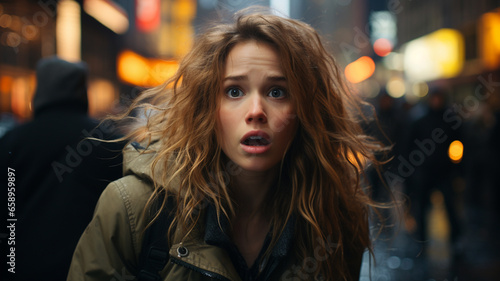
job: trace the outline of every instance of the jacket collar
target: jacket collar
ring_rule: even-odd
[[[205,276],[219,280],[242,281],[238,273],[234,267],[230,257],[226,251],[220,247],[208,244],[205,241],[202,226],[207,224],[205,219],[204,223],[199,221],[198,225],[187,237],[183,238],[180,229],[177,229],[174,235],[174,242],[170,249],[169,253],[172,261],[174,264],[178,264]]]
[[[170,253],[172,262],[183,266],[198,272],[203,275],[217,278],[223,280],[230,280],[241,281],[241,278],[234,265],[234,255],[231,255],[231,247],[236,250],[236,248],[227,235],[229,224],[227,220],[223,215],[220,219],[221,225],[219,225],[214,205],[208,205],[206,210],[205,221],[198,224],[205,227],[196,227],[185,240],[180,237],[180,230],[177,231],[174,239],[174,243],[170,249]],[[295,219],[291,218],[287,223],[283,232],[271,252],[268,260],[261,261],[260,268],[262,280],[267,280],[271,275],[276,276],[275,269],[282,263],[286,262],[287,258],[290,254],[293,238]],[[270,234],[268,234],[267,245],[269,244],[270,238]],[[265,252],[265,248],[261,253]]]

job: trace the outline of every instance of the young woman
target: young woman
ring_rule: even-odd
[[[153,206],[160,202],[160,210],[170,208],[174,219],[165,230],[170,250],[169,262],[160,272],[161,280],[326,280],[358,280],[363,252],[370,244],[368,221],[369,208],[373,204],[362,188],[360,172],[363,168],[362,158],[372,159],[377,145],[364,135],[353,112],[358,102],[345,85],[334,60],[325,49],[317,33],[305,23],[272,15],[252,14],[238,16],[234,24],[215,26],[199,37],[190,53],[184,58],[176,75],[162,86],[146,91],[133,105],[131,110],[143,110],[147,118],[128,135],[133,142],[124,152],[125,177],[110,184],[101,197],[93,219],[83,235],[75,252],[68,280],[131,280],[139,274],[140,254],[145,231],[158,216]],[[167,202],[167,198],[173,198],[174,208]]]

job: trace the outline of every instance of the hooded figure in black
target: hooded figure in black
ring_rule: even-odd
[[[0,160],[3,206],[8,228],[3,227],[0,231],[2,262],[8,268],[2,267],[1,280],[65,280],[74,249],[81,235],[91,219],[95,205],[102,191],[108,183],[122,176],[121,144],[98,141],[89,138],[108,139],[112,137],[112,125],[102,124],[88,117],[87,82],[87,66],[82,63],[71,63],[55,57],[40,60],[36,67],[37,87],[33,101],[34,119],[7,132],[0,140]],[[10,211],[5,205],[9,203]]]

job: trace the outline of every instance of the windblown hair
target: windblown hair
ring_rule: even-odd
[[[155,191],[148,204],[147,209],[159,194],[166,191],[176,190],[178,205],[174,221],[188,234],[201,218],[203,208],[207,203],[214,204],[219,215],[225,215],[230,221],[235,215],[236,207],[231,197],[226,162],[216,137],[218,104],[221,93],[221,86],[227,55],[235,45],[252,40],[269,44],[276,49],[280,59],[283,73],[287,80],[289,94],[296,109],[297,133],[282,160],[278,186],[272,190],[268,198],[272,204],[272,246],[276,242],[283,230],[288,219],[295,217],[294,261],[307,268],[311,279],[323,278],[327,280],[351,280],[352,256],[359,256],[371,245],[368,222],[369,208],[374,205],[365,192],[361,180],[366,158],[377,163],[373,155],[380,146],[364,134],[359,124],[360,101],[350,92],[334,59],[325,48],[317,32],[310,26],[302,22],[273,15],[260,14],[238,14],[234,24],[219,24],[198,37],[192,49],[183,59],[175,76],[162,85],[144,92],[132,105],[131,110],[143,110],[147,121],[131,131],[128,137],[132,140],[148,144],[159,139],[151,169],[156,179]],[[323,249],[314,266],[307,265],[308,257],[315,257],[319,254],[318,249]],[[324,245],[336,245],[329,248]]]

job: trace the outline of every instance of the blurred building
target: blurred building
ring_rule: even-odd
[[[111,109],[118,96],[118,82],[116,78],[116,54],[120,45],[120,35],[99,22],[83,10],[84,1],[62,0],[1,0],[0,6],[0,113],[11,113],[21,122],[31,117],[32,113],[30,102],[36,86],[36,80],[34,76],[34,66],[40,58],[56,54],[67,60],[73,61],[84,60],[89,64],[90,71],[89,92],[89,108],[92,115],[97,116]]]
[[[419,55],[432,47],[428,46],[417,47],[425,41],[436,40],[430,44],[446,46],[441,52],[450,55],[449,60],[441,59],[442,65],[437,67],[443,68],[442,73],[433,75],[424,75],[422,80],[426,82],[449,79],[441,82],[448,85],[456,95],[458,101],[473,90],[478,82],[478,75],[487,73],[496,72],[500,69],[500,46],[498,36],[500,29],[500,2],[495,0],[425,1],[409,1],[402,5],[397,14],[398,26],[398,35],[399,45],[407,58]],[[418,81],[419,73],[407,67],[404,69],[412,74],[406,78]],[[431,53],[431,55],[440,56],[436,52]],[[461,89],[454,87],[454,85],[461,85]],[[447,67],[454,68],[446,70]]]
[[[40,58],[56,54],[68,60],[82,60],[88,63],[90,70],[89,94],[91,115],[98,117],[112,110],[118,101],[132,99],[145,88],[161,84],[177,70],[179,59],[191,48],[195,35],[214,22],[229,19],[236,11],[252,5],[269,6],[282,15],[303,20],[319,30],[327,39],[333,53],[336,48],[366,38],[352,33],[352,26],[365,26],[367,11],[367,6],[363,0],[291,0],[287,1],[265,0],[244,1],[240,0],[69,0],[0,0],[0,113],[12,115],[21,122],[30,118],[32,114],[30,103],[36,84],[33,67]],[[338,56],[342,64],[347,64],[358,54],[369,53],[370,43],[364,42]]]
[[[376,70],[372,76],[357,85],[367,96],[375,96],[377,91],[371,93],[365,89],[384,88],[395,98],[404,97],[409,103],[415,103],[426,95],[429,88],[440,86],[448,88],[452,94],[453,102],[462,102],[482,82],[478,75],[492,75],[494,81],[500,80],[498,73],[500,66],[500,42],[498,35],[500,31],[500,2],[495,0],[422,1],[377,0],[369,1],[369,11],[366,19],[368,26],[367,31],[371,40],[371,58],[376,62]],[[382,43],[385,39],[387,52],[380,52]]]
[[[364,96],[373,97],[385,88],[394,97],[403,97],[413,103],[425,96],[427,89],[435,82],[449,84],[470,82],[469,89],[460,89],[456,97],[464,96],[477,80],[477,74],[498,70],[500,64],[498,31],[500,27],[499,2],[492,0],[431,1],[367,0],[185,0],[0,0],[0,112],[10,112],[22,120],[31,117],[29,101],[36,85],[33,70],[36,61],[44,56],[58,54],[69,59],[86,61],[90,67],[91,74],[90,85],[91,113],[96,116],[111,109],[118,100],[132,98],[144,88],[160,84],[176,71],[179,59],[189,50],[196,34],[215,21],[231,17],[235,11],[253,5],[274,7],[280,14],[305,21],[318,29],[333,54],[344,69],[346,76]],[[442,57],[437,51],[448,55]]]

